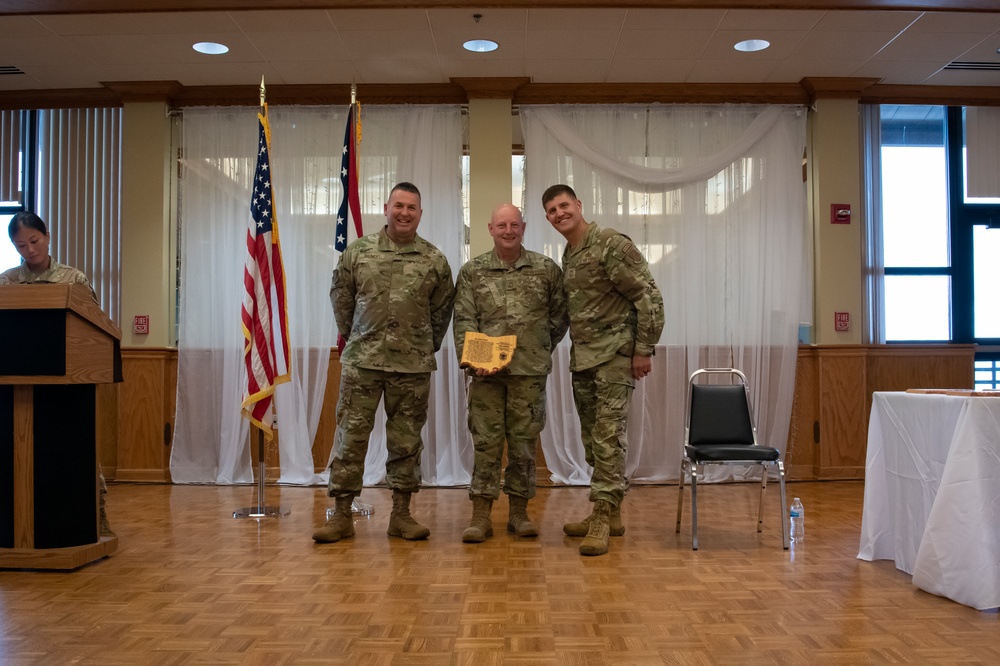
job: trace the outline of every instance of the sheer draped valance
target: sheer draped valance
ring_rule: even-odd
[[[749,375],[758,424],[767,445],[785,450],[793,393],[799,321],[811,294],[805,192],[800,166],[805,145],[805,109],[779,106],[618,105],[527,107],[521,110],[525,141],[526,185],[525,218],[538,222],[527,226],[526,244],[559,259],[565,242],[545,221],[539,197],[553,182],[570,184],[584,204],[585,217],[628,234],[646,256],[665,300],[666,326],[654,360],[654,373],[636,389],[629,429],[630,450],[626,469],[634,482],[676,480],[683,440],[683,411],[687,374],[699,367],[736,366]],[[568,340],[557,349],[556,368],[549,384],[549,426],[541,437],[546,459],[556,481],[579,483],[588,480],[568,375]]]

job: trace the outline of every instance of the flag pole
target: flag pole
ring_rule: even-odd
[[[257,428],[258,452],[258,463],[257,504],[253,507],[243,507],[233,512],[233,518],[251,518],[282,517],[290,514],[290,510],[277,506],[267,506],[265,499],[266,466],[265,455],[265,434],[263,428]],[[266,118],[266,90],[263,75],[259,87],[261,112]],[[274,408],[272,400],[272,407],[268,409],[272,433],[275,428]]]
[[[376,511],[372,505],[360,501],[356,496],[352,501],[352,514],[367,516],[373,515]],[[349,118],[351,112],[358,114],[357,101],[357,88],[356,83],[351,83],[350,95]],[[354,125],[348,128],[348,140],[353,141],[357,140],[357,124],[359,120],[356,114]],[[326,513],[328,519],[332,518],[335,511],[335,507],[328,507]],[[344,198],[346,202],[347,197],[347,192],[345,187]],[[354,169],[357,165],[352,163],[351,168]],[[351,155],[351,159],[356,159],[356,155]],[[342,352],[342,347],[338,344],[338,349]]]

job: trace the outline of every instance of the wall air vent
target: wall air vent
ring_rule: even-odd
[[[0,65],[0,75],[8,75],[23,74],[25,73],[15,66],[4,66]]]
[[[1000,62],[978,62],[970,61],[966,62],[960,61],[956,61],[949,64],[944,67],[945,70],[957,70],[990,71],[1000,71]]]

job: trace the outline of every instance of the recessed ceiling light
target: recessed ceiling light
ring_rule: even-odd
[[[481,39],[468,40],[463,44],[463,48],[470,52],[484,53],[493,51],[498,49],[498,43],[491,40]]]
[[[194,44],[192,48],[196,51],[200,53],[212,55],[219,55],[227,53],[229,49],[226,45],[213,42],[200,42]]]
[[[769,41],[761,39],[749,39],[739,42],[733,46],[735,49],[742,52],[754,52],[763,50],[771,46]]]

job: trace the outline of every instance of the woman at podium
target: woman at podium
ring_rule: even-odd
[[[97,299],[89,279],[82,271],[58,262],[49,255],[50,237],[45,222],[35,213],[23,211],[14,215],[9,225],[8,231],[10,239],[23,261],[20,265],[0,273],[0,284],[29,284],[34,283],[79,284],[87,286],[96,303]],[[100,472],[100,536],[115,536],[107,521],[105,496],[107,492],[106,480]]]

